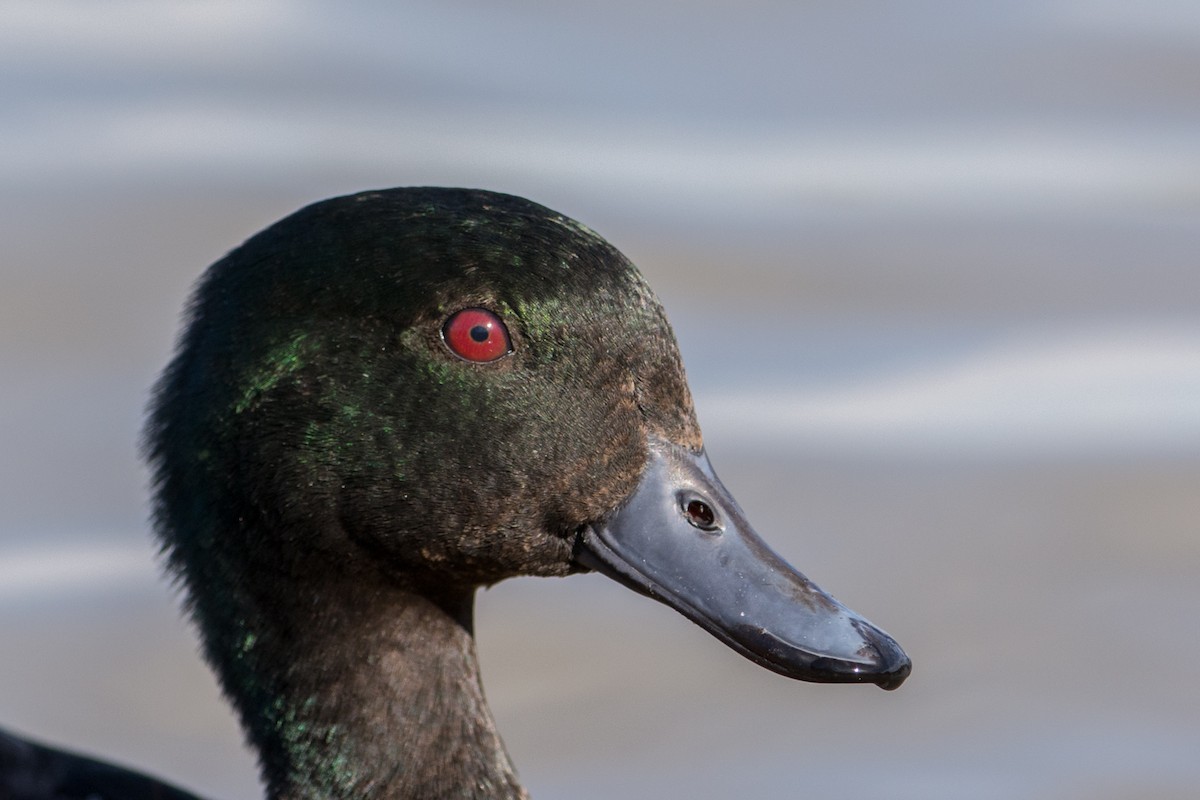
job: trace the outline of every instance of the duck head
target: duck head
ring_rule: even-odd
[[[399,188],[333,199],[310,206],[263,231],[211,268],[197,289],[179,351],[159,385],[147,440],[157,479],[158,529],[202,629],[207,653],[241,704],[269,704],[265,678],[255,661],[262,619],[298,607],[333,607],[338,586],[356,586],[356,604],[395,591],[426,597],[468,627],[473,588],[516,575],[560,575],[593,569],[672,606],[747,657],[786,676],[812,681],[870,682],[893,689],[907,676],[910,662],[892,639],[820,590],[762,543],[708,462],[674,337],[659,303],[630,261],[588,228],[532,202],[484,191]],[[278,643],[300,635],[298,622],[271,628]]]

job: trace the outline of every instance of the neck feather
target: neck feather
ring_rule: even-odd
[[[472,629],[473,589],[435,600],[417,592],[368,581],[348,581],[299,597],[284,591],[256,591],[256,613],[239,621],[237,634],[228,638],[222,652],[213,652],[218,643],[209,638],[210,653],[256,747],[271,800],[393,800],[451,798],[525,798],[483,695]]]

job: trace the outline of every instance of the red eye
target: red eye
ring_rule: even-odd
[[[511,352],[512,347],[506,327],[499,317],[490,311],[480,308],[468,308],[453,314],[445,323],[442,330],[443,339],[455,354],[466,360],[479,363],[495,361]]]

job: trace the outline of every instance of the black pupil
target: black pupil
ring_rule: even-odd
[[[472,327],[469,333],[470,337],[476,342],[482,343],[488,340],[490,334],[487,327],[483,325],[477,325]]]
[[[692,521],[696,524],[702,527],[709,527],[713,525],[715,518],[714,513],[708,505],[699,500],[693,499],[687,504],[687,512]]]

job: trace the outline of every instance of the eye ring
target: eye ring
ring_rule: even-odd
[[[441,329],[442,339],[450,350],[461,359],[475,363],[489,363],[499,360],[513,351],[508,329],[498,315],[488,309],[474,307],[459,310],[447,318]]]

